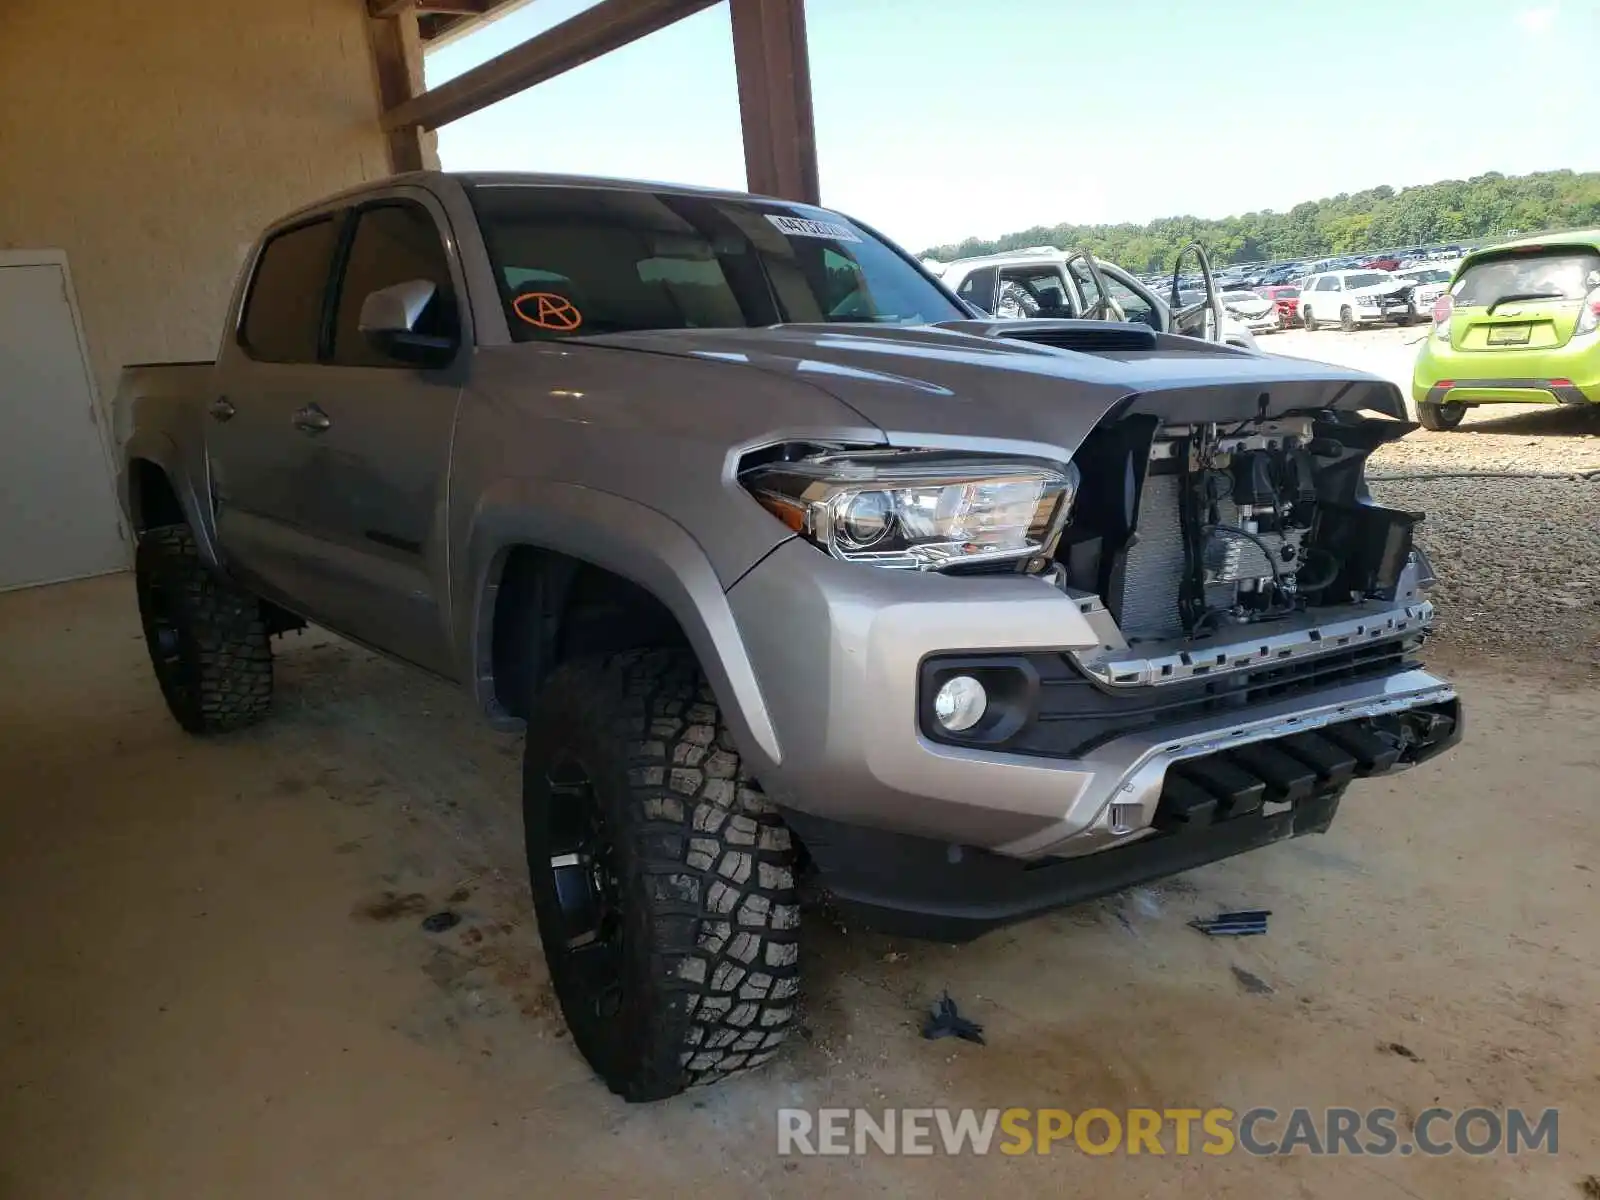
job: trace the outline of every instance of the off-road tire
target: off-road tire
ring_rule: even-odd
[[[1340,311],[1340,327],[1343,332],[1354,332],[1357,328],[1357,323],[1354,316],[1353,309],[1349,306],[1343,306]]]
[[[1429,403],[1420,403],[1416,406],[1418,420],[1423,427],[1431,431],[1453,431],[1461,424],[1467,410],[1467,405],[1460,403],[1435,404]]]
[[[1300,312],[1301,319],[1304,329],[1309,332],[1315,332],[1318,328],[1318,324],[1310,308],[1302,305]]]
[[[799,914],[790,834],[772,805],[746,773],[707,682],[689,652],[652,650],[578,660],[559,667],[532,699],[524,761],[524,827],[534,904],[552,983],[576,1046],[610,1088],[629,1101],[651,1101],[760,1065],[775,1056],[794,1019],[799,983]],[[561,805],[592,804],[605,829],[607,886],[616,900],[616,982],[599,991],[585,978],[596,973],[576,957],[596,947],[568,950],[574,924],[558,890],[553,851],[560,849]],[[552,777],[586,779],[578,800],[570,783],[551,784]]]
[[[140,536],[136,552],[135,577],[141,620],[155,675],[169,710],[184,730],[197,735],[219,734],[244,728],[264,718],[270,710],[273,690],[273,667],[269,637],[259,600],[209,569],[201,558],[193,534],[187,526],[175,525],[149,529]]]

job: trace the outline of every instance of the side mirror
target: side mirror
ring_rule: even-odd
[[[429,304],[434,302],[438,294],[438,287],[431,281],[416,279],[404,281],[370,293],[363,300],[358,319],[358,329],[374,348],[397,361],[423,366],[441,366],[455,356],[456,339],[417,333],[416,328]]]

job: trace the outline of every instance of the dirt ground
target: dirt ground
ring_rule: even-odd
[[[289,638],[279,658],[278,715],[254,732],[207,743],[185,737],[167,717],[148,671],[126,576],[0,597],[0,890],[7,925],[0,1002],[0,1197],[523,1197],[559,1184],[580,1194],[729,1196],[1079,1194],[1103,1196],[1567,1198],[1600,1170],[1600,839],[1594,818],[1600,695],[1583,671],[1527,660],[1507,669],[1438,656],[1466,694],[1470,735],[1458,752],[1402,776],[1353,788],[1334,829],[954,947],[900,942],[811,922],[804,1038],[758,1075],[655,1106],[627,1108],[595,1083],[565,1037],[547,986],[522,880],[515,777],[519,741],[486,732],[462,694],[329,638]],[[1429,1105],[1560,1107],[1560,1154],[1485,1158],[1128,1157],[780,1159],[775,1152],[779,1106],[1394,1106],[1407,1120]],[[987,1046],[918,1038],[921,1010],[946,987],[989,1032]],[[1274,910],[1267,937],[1209,941],[1184,925],[1190,916],[1240,905]],[[419,918],[448,907],[464,918],[447,934],[425,933]]]

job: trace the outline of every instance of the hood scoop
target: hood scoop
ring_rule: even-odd
[[[1156,350],[1158,342],[1155,332],[1144,325],[1094,321],[1031,321],[996,330],[994,336],[1010,340],[1022,341],[1054,348],[1092,354]]]

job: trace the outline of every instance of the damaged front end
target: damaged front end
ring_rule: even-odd
[[[1156,417],[1129,417],[1097,428],[1077,456],[1083,478],[1077,508],[1057,553],[1056,577],[1067,593],[1102,602],[1101,644],[1073,653],[1075,663],[1106,688],[1167,686],[1206,676],[1226,675],[1393,639],[1413,649],[1432,623],[1431,570],[1412,538],[1424,515],[1379,506],[1368,495],[1363,476],[1368,453],[1414,428],[1403,422],[1330,411],[1221,425],[1212,421],[1163,426]]]

